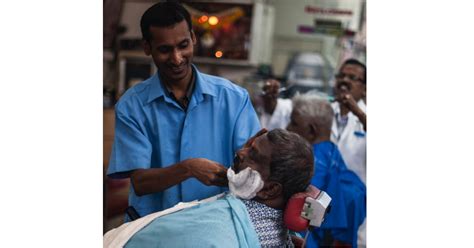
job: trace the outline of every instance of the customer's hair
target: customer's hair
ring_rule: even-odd
[[[318,125],[318,127],[327,132],[330,132],[333,120],[334,112],[328,101],[324,99],[320,96],[312,94],[304,94],[302,95],[297,95],[292,98],[293,107],[293,111],[296,111],[303,116],[310,118],[310,120]]]
[[[361,83],[366,84],[366,65],[359,61],[355,59],[349,59],[347,60],[342,64],[341,68],[346,65],[350,64],[360,66],[363,70],[363,76],[364,74],[363,82]]]
[[[173,1],[163,1],[155,4],[145,11],[140,21],[140,25],[142,34],[144,40],[150,41],[152,38],[150,31],[150,26],[162,27],[166,27],[171,26],[185,20],[187,24],[190,32],[192,30],[192,26],[191,17],[189,13],[180,3]]]
[[[313,150],[310,144],[302,137],[295,133],[282,129],[275,129],[267,133],[267,137],[272,145],[272,151],[270,165],[270,175],[269,180],[273,180],[282,184],[284,197],[287,201],[294,193],[302,192],[306,190],[310,183],[313,175],[314,165],[314,161]]]

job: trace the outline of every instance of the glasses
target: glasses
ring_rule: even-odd
[[[339,73],[335,75],[336,79],[340,79],[339,80],[343,79],[347,76],[351,81],[358,81],[363,82],[363,79],[353,75],[341,73]]]

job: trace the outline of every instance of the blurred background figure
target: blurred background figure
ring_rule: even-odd
[[[260,111],[260,118],[261,127],[270,130],[277,128],[286,128],[290,120],[290,116],[292,108],[292,103],[290,99],[279,98],[279,94],[282,88],[280,88],[280,82],[274,79],[268,79],[264,84],[263,88],[263,92],[261,93],[262,101],[262,105]]]
[[[337,144],[348,167],[358,175],[365,184],[366,180],[366,105],[363,99],[366,97],[366,66],[360,62],[354,59],[348,59],[341,67],[336,77],[336,86],[334,90],[336,102],[332,104],[335,113],[332,127],[331,140]]]
[[[366,185],[366,132],[367,128],[366,123],[366,65],[355,59],[348,59],[342,65],[339,71],[336,75],[336,85],[334,92],[336,101],[332,105],[335,113],[332,127],[331,140],[337,144],[340,151],[348,168],[357,174]],[[366,223],[365,220],[359,230],[359,242],[360,247],[365,247],[366,241]]]
[[[291,114],[291,120],[287,129],[300,135],[313,145],[315,160],[315,169],[311,184],[322,190],[326,191],[332,198],[331,209],[321,227],[313,230],[307,241],[307,247],[357,247],[358,243],[358,229],[364,221],[366,216],[366,188],[364,184],[356,174],[348,169],[338,148],[330,139],[332,122],[334,113],[329,102],[316,95],[304,94],[293,97],[293,110]]]

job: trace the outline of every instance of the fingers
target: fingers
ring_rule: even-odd
[[[227,187],[228,185],[227,172],[227,168],[224,167],[224,169],[220,168],[216,171],[208,173],[203,179],[197,179],[199,180],[206,185],[210,186],[211,185],[223,187]]]
[[[228,168],[216,162],[213,162],[216,167],[214,168],[216,169],[210,177],[209,180],[209,184],[211,185],[223,187],[227,187],[228,186],[228,182],[227,173]]]
[[[337,95],[336,96],[335,100],[343,104],[347,104],[347,100],[351,97],[350,94],[347,94],[341,93]]]
[[[227,187],[228,186],[228,182],[227,173],[223,173],[225,174],[216,174],[212,181],[211,182],[212,185],[223,187]]]
[[[228,168],[225,167],[221,165],[218,165],[222,168],[216,174],[216,179],[215,177],[214,184],[217,186],[228,186],[228,182],[227,173]]]
[[[344,105],[352,112],[357,111],[358,107],[357,103],[352,96],[353,95],[347,94],[343,94],[345,95],[342,95],[341,99],[337,100],[339,102]]]
[[[340,95],[339,93],[336,97],[336,100],[343,103],[346,103],[352,99],[353,99],[351,95],[346,93],[347,94],[342,93]]]
[[[228,185],[227,174],[227,168],[220,164],[211,160],[203,158],[193,158],[188,161],[193,165],[192,172],[193,176],[198,180],[204,184],[208,186],[212,185],[224,187]]]
[[[278,90],[280,87],[280,82],[276,80],[272,79],[270,79],[266,81],[264,87],[264,91],[265,89]]]
[[[266,81],[263,87],[264,95],[270,96],[277,97],[279,93],[280,83],[279,81],[272,79],[270,79]]]

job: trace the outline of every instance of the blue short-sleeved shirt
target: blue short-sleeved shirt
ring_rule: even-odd
[[[256,114],[246,90],[223,78],[200,73],[193,65],[193,70],[195,74],[195,88],[186,111],[166,94],[157,74],[127,90],[115,106],[116,118],[114,142],[107,174],[113,178],[120,178],[129,176],[126,172],[137,169],[158,168],[166,167],[190,158],[206,158],[220,163],[228,167],[232,164],[235,152],[242,147],[244,143],[261,128]],[[171,207],[181,201],[185,202],[209,197],[224,191],[218,186],[206,186],[194,178],[190,178],[161,192],[138,197],[131,186],[129,197],[129,204],[134,207],[141,216]]]

